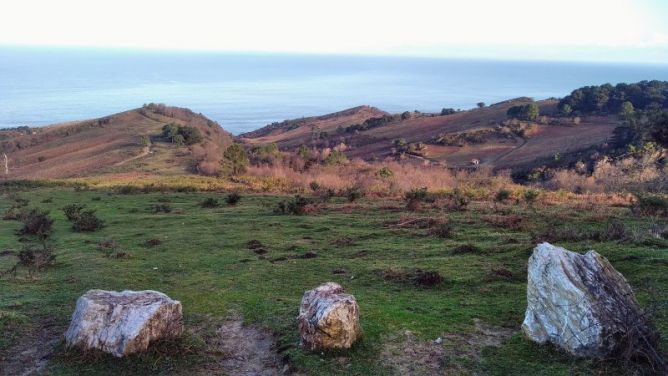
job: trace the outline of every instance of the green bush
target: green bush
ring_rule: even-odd
[[[289,200],[282,201],[278,203],[274,211],[276,214],[299,215],[309,214],[309,207],[313,205],[313,201],[300,195],[296,195],[293,199]]]
[[[78,204],[74,203],[76,204],[69,204],[62,208],[63,211],[66,217],[69,221],[73,221],[77,219],[81,214],[82,210],[87,206],[83,204]]]
[[[21,220],[21,219],[25,213],[25,208],[19,207],[14,205],[8,208],[3,215],[3,220]]]
[[[524,198],[525,202],[530,203],[534,203],[540,194],[540,192],[536,190],[530,189],[532,190],[526,190],[524,193]]]
[[[89,209],[81,212],[77,218],[72,221],[72,225],[73,229],[77,232],[93,232],[98,230],[104,227],[105,225],[104,221],[95,215],[95,210]]]
[[[508,190],[503,188],[498,191],[497,192],[495,196],[495,201],[499,202],[503,202],[507,200],[511,197],[511,192]]]
[[[55,263],[56,255],[55,257],[53,247],[45,243],[40,246],[30,245],[25,246],[17,255],[19,260],[18,264],[29,268],[33,268],[39,271],[44,267]]]
[[[226,203],[231,206],[235,205],[241,200],[242,196],[239,194],[235,192],[228,194],[225,200]]]
[[[36,237],[43,240],[48,238],[51,234],[52,230],[53,220],[48,216],[48,212],[38,209],[31,209],[22,216],[21,221],[24,225],[18,230],[19,235],[27,235]]]
[[[220,206],[218,199],[210,197],[199,203],[202,208],[216,208]]]
[[[365,196],[365,193],[362,188],[358,187],[351,187],[346,190],[346,191],[345,195],[348,201],[352,203]]]
[[[640,215],[667,216],[668,214],[668,199],[658,195],[636,194],[636,201],[633,207],[634,212]]]
[[[380,169],[376,172],[376,174],[377,176],[383,179],[388,179],[394,176],[394,175],[393,171],[389,168],[388,167],[384,167]]]

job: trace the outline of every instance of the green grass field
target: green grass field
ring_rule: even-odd
[[[519,330],[526,306],[526,262],[536,242],[533,236],[554,228],[601,229],[613,220],[620,220],[628,227],[640,232],[667,222],[632,216],[628,208],[603,206],[585,209],[570,204],[533,206],[473,201],[467,210],[454,212],[429,206],[415,213],[406,210],[403,200],[367,199],[351,204],[338,197],[314,214],[301,216],[277,215],[272,210],[285,197],[245,195],[238,205],[207,209],[199,205],[207,197],[225,198],[223,193],[154,193],[122,195],[104,191],[76,191],[70,188],[35,188],[11,194],[30,200],[30,206],[47,209],[55,221],[53,239],[57,256],[56,264],[30,276],[21,268],[15,277],[0,278],[0,368],[20,356],[16,350],[35,344],[53,342],[56,348],[46,364],[45,373],[57,375],[100,374],[215,374],[223,372],[215,366],[217,358],[226,356],[211,349],[210,341],[218,325],[230,317],[242,317],[245,323],[275,332],[276,350],[294,373],[312,375],[398,375],[396,363],[420,362],[420,350],[431,353],[440,372],[498,375],[525,375],[622,374],[626,371],[609,362],[574,360],[550,346],[537,346],[526,341]],[[89,289],[130,290],[156,289],[182,302],[187,332],[182,341],[157,344],[149,353],[119,360],[106,356],[81,354],[65,348],[61,338],[69,322],[77,298]],[[359,300],[364,337],[352,350],[333,353],[303,353],[298,347],[296,316],[303,292],[329,280],[340,283]],[[643,306],[659,300],[655,321],[664,338],[668,333],[668,254],[665,240],[626,242],[581,239],[553,242],[574,251],[598,250],[628,279]],[[69,203],[85,203],[107,222],[105,229],[90,233],[75,233],[60,208]],[[454,234],[445,239],[428,234],[428,229],[396,225],[414,217],[428,217],[450,221]],[[444,281],[435,287],[423,287],[396,277],[415,268],[439,272]],[[509,333],[498,347],[486,347],[475,331],[475,320]],[[14,221],[0,221],[0,250],[20,250],[21,246],[15,233],[21,223]],[[96,247],[101,239],[115,239],[129,258],[106,258]],[[415,347],[416,354],[387,358],[387,348]],[[260,240],[268,252],[260,257],[246,247],[249,240]],[[0,214],[13,204],[13,196],[0,194]],[[153,214],[151,206],[163,203],[170,205],[173,212]],[[459,254],[451,250],[470,243],[479,250]],[[11,254],[0,257],[2,270],[16,261]],[[415,365],[414,374],[435,374],[428,366]],[[403,344],[405,330],[414,333],[415,339]],[[451,348],[459,340],[471,349]],[[308,251],[318,252],[316,258],[301,258]],[[442,346],[431,343],[438,337],[444,338]],[[160,245],[146,245],[151,239],[159,239]],[[511,271],[511,277],[493,271]]]

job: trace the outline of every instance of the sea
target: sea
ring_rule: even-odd
[[[151,102],[189,108],[218,122],[228,131],[238,135],[278,121],[329,113],[360,105],[371,105],[392,113],[407,111],[438,112],[443,108],[470,109],[480,102],[488,104],[522,96],[538,99],[563,96],[581,86],[657,79],[668,80],[668,64],[624,64],[568,62],[473,60],[459,59],[363,56],[151,51],[67,48],[0,47],[0,127],[37,126],[99,117],[139,107]]]

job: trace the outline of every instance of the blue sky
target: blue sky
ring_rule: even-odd
[[[233,1],[199,0],[182,1],[162,0],[119,0],[102,2],[86,0],[21,0],[3,4],[0,20],[0,45],[74,46],[87,47],[225,51],[323,53],[480,58],[640,62],[668,62],[668,0],[469,0],[463,1],[441,0],[340,0],[333,2],[309,0],[255,0]]]

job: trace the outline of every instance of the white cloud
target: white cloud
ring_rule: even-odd
[[[486,50],[520,49],[531,55],[533,47],[548,48],[668,48],[668,33],[664,24],[668,14],[650,4],[653,0],[504,0],[468,0],[464,1],[414,0],[410,1],[342,0],[327,2],[312,0],[254,0],[232,1],[198,0],[183,1],[127,0],[106,1],[76,0],[17,0],[3,6],[0,15],[0,44],[72,45],[87,46],[257,51],[448,55],[451,50],[468,50],[473,54],[484,54]]]

